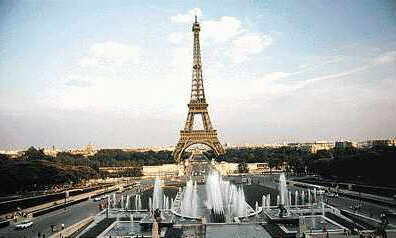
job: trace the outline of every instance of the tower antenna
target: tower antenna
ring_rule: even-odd
[[[194,12],[195,18],[195,22],[197,22],[198,10],[198,0],[195,0],[195,5]]]

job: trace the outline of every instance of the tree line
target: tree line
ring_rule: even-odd
[[[204,153],[209,159],[214,158],[218,161],[234,162],[240,164],[239,170],[247,172],[245,163],[267,163],[271,169],[276,168],[286,162],[286,172],[296,175],[303,175],[307,173],[319,174],[325,178],[343,181],[347,180],[376,185],[396,186],[396,174],[394,170],[396,166],[396,147],[380,146],[360,149],[356,148],[337,148],[329,150],[321,150],[314,153],[303,147],[296,147],[285,146],[276,148],[269,147],[257,148],[226,148],[226,154],[217,157],[210,150]],[[10,184],[18,189],[26,188],[34,189],[38,186],[45,186],[63,183],[78,182],[85,179],[107,177],[111,175],[99,170],[99,167],[118,166],[127,166],[132,168],[121,172],[115,176],[142,176],[142,166],[174,163],[172,151],[146,151],[142,152],[130,151],[124,151],[120,149],[101,149],[94,155],[86,157],[65,152],[58,153],[54,158],[44,154],[43,150],[30,147],[25,153],[16,159],[12,159],[5,155],[0,155],[0,180],[3,186]],[[188,158],[190,153],[183,153],[183,159]]]

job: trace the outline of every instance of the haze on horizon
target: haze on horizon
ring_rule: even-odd
[[[53,146],[67,148],[92,143],[99,147],[117,147],[151,145],[173,145],[177,142],[179,130],[184,126],[191,86],[193,1],[123,1],[119,0],[109,1],[24,1],[2,0],[0,6],[0,149],[23,148],[31,145],[43,147]],[[396,1],[335,1],[327,0],[285,1],[281,0],[219,1],[201,0],[198,11],[201,24],[201,42],[204,84],[212,122],[218,131],[222,143],[266,143],[325,140],[359,140],[394,137],[396,133]]]

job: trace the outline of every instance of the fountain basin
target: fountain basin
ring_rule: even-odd
[[[141,236],[142,235],[145,237],[151,237],[151,230],[149,229],[147,230],[138,223],[132,223],[128,221],[116,221],[105,230],[99,237],[134,237],[137,235]]]

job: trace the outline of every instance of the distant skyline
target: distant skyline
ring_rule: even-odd
[[[179,131],[185,124],[191,87],[192,41],[191,28],[195,5],[194,1],[136,0],[35,1],[1,0],[0,8],[0,149],[24,148],[29,146],[66,148],[82,146],[89,143],[103,148],[172,145],[177,143]],[[197,3],[201,32],[201,43],[204,85],[212,122],[218,131],[221,142],[235,144],[249,143],[255,144],[326,140],[360,140],[395,137],[396,130],[396,2],[385,0],[338,1],[324,0],[285,1],[281,0],[238,0],[216,1],[202,0]]]

